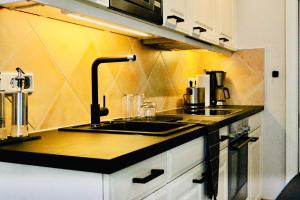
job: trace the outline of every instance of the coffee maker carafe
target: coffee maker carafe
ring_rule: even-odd
[[[224,83],[226,72],[222,71],[208,71],[206,72],[210,77],[210,103],[212,106],[219,105],[224,105],[225,101],[230,98],[230,93],[228,88],[226,87],[224,87]]]

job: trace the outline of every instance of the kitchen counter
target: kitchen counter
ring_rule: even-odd
[[[178,115],[183,118],[183,122],[197,123],[200,124],[206,125],[209,130],[216,130],[233,123],[241,119],[246,118],[264,110],[264,106],[245,106],[239,105],[233,106],[227,105],[225,106],[208,107],[211,109],[229,109],[240,110],[240,112],[233,113],[232,115],[211,115],[211,116],[191,114],[183,114],[184,112],[182,108],[181,109],[177,109],[161,112],[158,114],[165,115]]]
[[[206,126],[200,125],[184,131],[171,135],[163,137],[155,136],[129,135],[98,133],[66,132],[56,131],[58,130],[40,132],[35,134],[41,135],[42,139],[17,144],[4,146],[0,147],[0,161],[58,168],[75,170],[110,174],[129,166],[185,143],[203,135],[210,131],[215,130],[239,120],[255,114],[263,110],[263,106],[223,106],[217,108],[235,108],[242,109],[242,111],[229,116],[219,117],[208,117],[213,121]],[[207,117],[202,118],[206,119]]]

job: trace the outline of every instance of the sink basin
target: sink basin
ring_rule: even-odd
[[[113,121],[111,122],[104,122],[98,127],[94,127],[88,124],[64,128],[60,128],[59,131],[65,131],[86,132],[105,133],[120,134],[136,134],[140,135],[161,136],[165,136],[179,132],[197,125],[193,124],[184,123],[164,122],[154,122],[132,121]]]

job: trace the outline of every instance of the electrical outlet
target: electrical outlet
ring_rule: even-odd
[[[17,87],[17,82],[15,79],[15,77],[19,74],[16,72],[1,72],[0,75],[0,90],[4,90],[3,91],[8,94],[16,92],[18,88]],[[31,73],[27,73],[25,74],[24,75],[25,79],[24,84],[24,92],[32,93],[34,90],[33,74]]]

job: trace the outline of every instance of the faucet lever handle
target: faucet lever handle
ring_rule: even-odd
[[[106,96],[104,94],[103,99],[103,107],[106,107]]]

